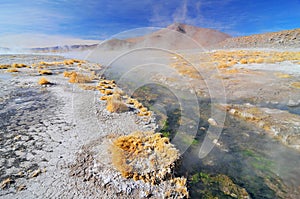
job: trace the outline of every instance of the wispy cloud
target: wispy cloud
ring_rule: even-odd
[[[196,1],[183,0],[185,1],[172,1],[173,5],[176,5],[176,9],[169,6],[169,10],[166,9],[168,5],[161,4],[153,5],[153,10],[152,15],[149,20],[150,24],[154,26],[161,26],[163,27],[172,23],[177,22],[184,23],[221,30],[229,31],[235,25],[234,21],[227,23],[221,20],[215,19],[210,16],[216,15],[217,9],[212,9],[212,11],[204,11],[205,8],[211,6],[218,8],[233,2],[235,0],[226,0],[220,1],[216,0],[212,0],[204,1],[206,0]]]
[[[61,14],[61,13],[54,10],[38,4],[26,2],[19,1],[18,3],[11,1],[6,3],[1,3],[0,10],[0,18],[1,16],[0,25],[0,32],[3,33],[11,33],[11,32],[15,33],[20,32],[18,33],[31,32],[45,32],[50,31],[54,32],[56,30],[60,28],[61,22],[65,22],[70,20],[70,16]]]
[[[256,0],[243,2],[236,0],[174,0],[170,1],[160,0],[99,0],[95,1],[81,0],[39,0],[35,1],[21,0],[12,1],[10,0],[1,0],[0,5],[0,36],[4,34],[32,33],[57,34],[69,35],[84,38],[93,38],[109,36],[125,30],[136,28],[149,26],[160,27],[165,27],[175,22],[180,22],[203,27],[215,29],[229,33],[233,32],[237,35],[241,33],[259,32],[265,29],[280,29],[296,27],[300,16],[299,12],[300,6],[299,0],[279,0],[274,3]]]

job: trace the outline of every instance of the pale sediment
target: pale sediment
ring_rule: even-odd
[[[111,163],[111,156],[109,149],[114,139],[121,135],[126,135],[135,131],[154,131],[156,127],[155,119],[149,116],[143,117],[136,115],[139,111],[135,109],[122,113],[111,113],[106,110],[106,102],[100,100],[101,95],[98,91],[84,90],[75,85],[68,82],[61,74],[66,68],[61,65],[50,65],[53,75],[45,77],[52,83],[44,86],[38,85],[40,75],[35,68],[20,68],[17,74],[0,80],[1,94],[0,99],[1,113],[1,143],[3,147],[1,151],[1,188],[0,195],[4,198],[67,198],[71,197],[80,198],[101,198],[105,197],[112,198],[162,197],[166,196],[178,198],[185,196],[173,191],[177,188],[181,189],[186,188],[184,183],[181,187],[176,182],[166,181],[158,185],[152,185],[141,180],[126,179],[121,174]],[[43,56],[21,56],[27,65],[31,65],[42,60]],[[55,58],[47,57],[47,62],[56,61],[62,58]],[[68,70],[77,70],[77,66],[72,63]],[[7,56],[11,63],[15,62],[13,57]],[[46,66],[45,62],[39,64]],[[97,69],[97,65],[91,67]],[[93,80],[92,85],[97,82]],[[16,60],[20,58],[15,56]],[[184,178],[181,179],[186,182]]]

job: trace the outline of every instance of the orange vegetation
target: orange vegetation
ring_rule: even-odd
[[[20,63],[22,64],[17,63],[13,63],[12,66],[14,68],[20,68],[27,67],[27,65]]]
[[[291,86],[295,88],[300,88],[300,82],[295,82],[291,83]]]
[[[209,54],[212,62],[216,62],[217,63],[219,68],[226,68],[227,64],[231,66],[237,63],[243,64],[247,64],[258,63],[258,64],[265,63],[274,63],[286,61],[290,61],[295,62],[300,60],[300,52],[286,52],[268,51],[270,52],[262,51],[241,50],[233,51],[228,51],[220,50]]]
[[[10,68],[5,71],[10,72],[18,72],[20,71],[15,68]]]
[[[0,69],[7,69],[11,67],[12,66],[6,64],[4,65],[0,65]]]
[[[50,84],[50,83],[45,77],[41,77],[38,82],[38,84],[43,85]]]
[[[174,177],[172,170],[174,169],[175,165],[179,158],[179,151],[170,142],[168,138],[162,137],[161,133],[147,132],[135,132],[128,135],[118,137],[111,146],[110,150],[112,154],[112,163],[124,178],[131,178],[136,181],[141,180],[146,183],[150,183],[154,185],[158,185],[165,181],[172,189],[164,194],[166,198],[176,196],[179,198],[188,198],[189,196],[186,185],[186,178],[182,177]]]
[[[113,94],[112,96],[106,98],[107,100],[107,104],[106,109],[111,112],[118,112],[116,113],[125,112],[129,110],[129,109],[126,104],[122,102],[121,97],[121,96],[117,94]]]
[[[282,73],[275,73],[275,75],[279,78],[291,78],[291,75]]]
[[[64,77],[69,77],[69,82],[72,83],[87,83],[91,82],[92,79],[86,75],[80,74],[74,71],[70,72],[66,71],[63,73]]]
[[[184,58],[180,56],[176,56],[176,61],[175,61],[169,65],[177,70],[179,74],[187,76],[191,78],[201,78],[198,71],[197,70],[191,63],[187,62]]]
[[[52,71],[50,70],[39,70],[38,72],[43,75],[52,75]]]
[[[124,177],[128,178],[132,178],[134,175],[136,179],[142,180],[148,182],[154,182],[165,178],[167,174],[170,174],[171,170],[174,166],[175,161],[179,158],[179,153],[177,149],[170,143],[168,138],[162,137],[162,135],[158,133],[150,132],[134,132],[129,135],[121,136],[114,141],[111,148],[113,165],[119,170]]]

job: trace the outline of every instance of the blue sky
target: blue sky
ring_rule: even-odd
[[[234,36],[245,35],[270,31],[276,31],[288,29],[300,28],[300,0],[251,0],[176,0],[96,0],[92,1],[86,0],[0,0],[0,35],[27,33],[58,35],[71,36],[86,39],[105,39],[112,35],[129,29],[152,26],[157,27],[164,27],[175,22],[180,22],[192,25],[216,29]]]

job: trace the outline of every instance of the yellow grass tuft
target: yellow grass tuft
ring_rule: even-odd
[[[63,76],[66,77],[71,77],[72,74],[77,72],[73,71],[64,71]]]
[[[254,61],[259,64],[264,62],[264,59],[262,58],[258,58]]]
[[[27,65],[20,63],[22,64],[18,63],[13,63],[12,66],[14,68],[22,68],[27,67]]]
[[[49,82],[45,77],[41,77],[38,82],[38,84],[43,85],[45,85],[50,84],[50,80]]]
[[[43,75],[52,75],[53,74],[51,70],[39,70],[38,72]]]
[[[10,68],[5,71],[12,73],[17,72],[19,72],[19,70],[15,68]]]
[[[295,82],[291,83],[291,86],[295,88],[300,88],[300,82]]]
[[[108,96],[101,96],[100,100],[103,100],[104,101],[108,99],[110,97]]]
[[[93,90],[93,91],[97,90],[97,86],[91,85],[80,84],[79,87],[83,89],[84,90]]]
[[[282,73],[275,73],[275,75],[279,78],[291,78],[291,75]]]
[[[112,95],[113,93],[114,92],[110,89],[106,89],[108,90],[104,90],[104,94],[107,95]]]
[[[11,65],[4,64],[6,65],[0,65],[0,69],[7,69],[11,67]]]
[[[115,112],[119,113],[128,111],[129,109],[126,104],[121,101],[121,96],[117,94],[113,94],[113,95],[107,98],[107,104],[106,109],[110,112]]]
[[[73,65],[75,62],[72,60],[65,60],[62,62],[66,65]]]
[[[76,73],[77,72],[72,72],[69,78],[69,82],[72,83],[87,83],[91,82],[91,81],[90,77],[89,77],[85,75]]]
[[[3,180],[0,185],[0,188],[3,189],[10,185],[13,181],[11,178],[7,178]]]
[[[249,62],[245,59],[241,59],[240,62],[242,64],[247,64]]]
[[[125,178],[133,178],[136,180],[142,180],[146,182],[156,183],[165,178],[166,176],[171,174],[171,169],[173,169],[175,161],[179,159],[179,153],[177,149],[170,143],[168,138],[163,138],[161,134],[152,132],[135,132],[125,136],[121,136],[114,141],[111,147],[112,157],[112,163],[120,172]]]
[[[248,63],[251,64],[252,63],[256,63],[256,60],[254,58],[250,58],[249,60],[248,58]]]

